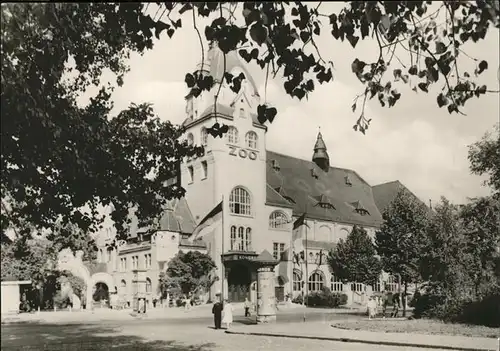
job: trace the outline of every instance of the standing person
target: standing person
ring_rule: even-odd
[[[389,300],[387,292],[384,289],[382,297],[382,313],[384,319],[386,316],[386,312]]]
[[[245,313],[245,317],[249,317],[251,316],[249,311],[251,306],[251,304],[249,300],[247,299],[249,298],[245,298],[244,307]]]
[[[395,293],[393,296],[392,303],[393,301],[393,312],[391,316],[392,318],[397,317],[399,311],[400,303],[400,297],[399,293]]]
[[[220,303],[219,298],[217,298],[217,300],[214,304],[212,310],[213,316],[214,314],[214,319],[215,329],[221,329],[221,325],[222,315],[223,306],[221,302]]]
[[[368,312],[368,316],[370,320],[376,317],[377,308],[377,304],[374,297],[370,297],[367,304]]]
[[[189,295],[185,295],[184,301],[185,307],[185,311],[189,311],[191,307],[191,300]]]
[[[233,321],[233,308],[229,300],[225,300],[225,301],[223,309],[223,318],[222,322],[226,324],[226,328],[229,329]]]

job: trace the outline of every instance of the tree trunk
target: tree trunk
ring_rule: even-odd
[[[407,297],[407,283],[405,280],[404,285],[404,295],[402,300],[403,306],[403,317],[406,317],[406,313]]]

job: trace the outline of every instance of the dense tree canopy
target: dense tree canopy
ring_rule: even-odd
[[[134,105],[115,116],[110,115],[112,86],[100,81],[103,70],[116,73],[118,86],[122,84],[130,52],[142,53],[153,48],[155,40],[172,37],[179,29],[196,31],[203,47],[202,33],[209,42],[217,44],[224,54],[236,52],[246,61],[256,61],[268,76],[281,74],[284,89],[290,96],[302,99],[314,90],[315,85],[333,81],[333,63],[324,61],[315,40],[324,31],[330,32],[333,40],[348,40],[354,49],[360,40],[375,40],[380,49],[376,59],[358,58],[352,64],[352,72],[367,87],[360,96],[361,111],[353,128],[365,133],[371,119],[363,113],[366,100],[376,97],[383,106],[392,107],[401,97],[397,84],[408,84],[415,90],[428,92],[431,85],[438,84],[442,91],[435,99],[440,107],[447,106],[449,113],[458,112],[471,97],[484,95],[490,89],[476,84],[476,77],[490,68],[485,60],[476,57],[477,66],[474,72],[459,71],[456,60],[465,54],[462,47],[465,43],[483,40],[490,28],[500,28],[498,1],[454,2],[439,2],[434,9],[431,1],[396,2],[392,1],[351,1],[338,13],[323,13],[321,5],[303,2],[258,2],[160,3],[155,15],[148,15],[144,3],[2,3],[1,23],[2,39],[1,108],[2,228],[30,223],[36,229],[53,226],[57,220],[74,223],[84,230],[95,230],[102,221],[97,205],[110,205],[119,236],[126,234],[128,208],[137,207],[136,215],[143,224],[157,218],[166,200],[183,195],[184,191],[178,183],[170,180],[177,176],[180,159],[202,151],[178,140],[184,130],[156,117],[152,108],[144,104]],[[221,83],[228,83],[235,91],[239,89],[242,77],[233,77],[227,71],[219,78],[187,71],[186,82],[194,96],[211,89],[218,95]],[[91,85],[99,86],[101,91],[84,106],[76,104],[76,98]],[[256,111],[261,122],[272,122],[278,111],[264,102]],[[215,18],[207,28],[198,28],[195,20],[201,16]],[[409,56],[407,65],[395,53],[395,47],[402,47]],[[187,15],[194,19],[194,28],[183,28],[182,21]],[[215,137],[223,128],[215,126],[209,130]],[[445,18],[444,23],[436,23],[438,16]]]
[[[160,275],[160,288],[164,295],[167,291],[171,293],[181,293],[185,294],[194,293],[210,287],[216,278],[208,276],[215,267],[215,264],[209,255],[195,251],[190,251],[186,253],[180,251],[174,258],[169,261],[167,270]]]
[[[382,266],[380,261],[376,256],[376,250],[371,238],[370,238],[365,229],[355,226],[345,241],[341,239],[334,249],[328,253],[328,262],[334,275],[339,279],[345,282],[357,282],[371,285],[377,282],[382,271]]]
[[[425,233],[429,214],[429,210],[425,205],[406,189],[401,189],[394,200],[390,204],[383,214],[384,223],[380,229],[376,233],[375,241],[377,249],[377,253],[380,255],[384,271],[393,274],[399,274],[405,287],[410,283],[419,282],[420,276],[420,258],[426,237]]]
[[[469,152],[468,157],[471,165],[470,167],[473,174],[480,175],[485,175],[488,177],[485,183],[492,188],[498,198],[500,195],[500,124],[497,124],[493,132],[492,133],[488,132],[481,140],[469,146]]]

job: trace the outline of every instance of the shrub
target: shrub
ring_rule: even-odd
[[[455,321],[464,323],[488,326],[489,327],[500,327],[500,294],[496,293],[488,296],[479,301],[476,301],[465,303],[461,306],[459,315],[456,317]]]
[[[69,296],[65,295],[62,294],[61,291],[59,291],[54,295],[53,300],[53,306],[54,306],[58,309],[63,309],[69,306],[70,305],[70,301]]]
[[[334,308],[346,304],[348,300],[347,294],[336,293],[332,293],[328,288],[324,288],[321,292],[314,292],[308,295],[305,301],[307,306],[316,307],[327,307]],[[302,304],[303,300],[302,294],[292,300],[292,302],[298,304]]]

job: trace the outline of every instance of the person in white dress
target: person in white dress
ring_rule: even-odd
[[[367,302],[368,315],[369,319],[375,318],[377,313],[377,304],[375,298],[371,297],[370,296],[368,303]]]
[[[223,316],[222,323],[224,323],[226,324],[226,328],[229,329],[233,321],[233,307],[230,302],[229,300],[225,300],[224,306],[223,309]]]

